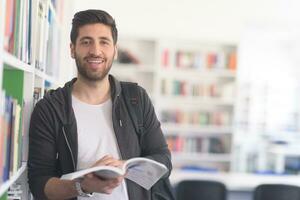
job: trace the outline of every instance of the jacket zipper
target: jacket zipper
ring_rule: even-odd
[[[62,129],[64,136],[65,139],[69,150],[71,155],[72,162],[74,170],[75,171],[76,171],[75,167],[75,163],[73,153],[70,146],[68,139],[67,139],[64,127],[62,127]]]
[[[123,160],[123,158],[122,154],[120,150],[119,143],[116,135],[116,131],[117,131],[114,124],[116,123],[113,123],[113,127],[115,134],[114,134],[116,141],[117,149],[119,153],[120,159]],[[115,100],[113,105],[114,109],[113,109],[114,111],[115,107],[115,106],[119,100],[120,95],[118,94]],[[119,126],[121,129],[122,125],[122,120],[120,119],[120,115],[118,116],[119,120]],[[113,111],[112,114],[113,115],[115,116],[117,114]],[[112,117],[113,122],[114,121],[113,119],[114,117]]]

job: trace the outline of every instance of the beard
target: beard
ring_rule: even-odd
[[[79,75],[85,79],[89,81],[100,81],[104,79],[108,74],[112,66],[113,60],[114,59],[108,60],[106,60],[106,65],[104,69],[105,70],[101,70],[94,72],[88,69],[90,68],[86,67],[85,66],[84,62],[85,58],[81,59],[75,52],[75,57],[74,55],[75,61]],[[96,57],[95,55],[94,57]]]

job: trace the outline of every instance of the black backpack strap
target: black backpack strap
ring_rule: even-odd
[[[143,117],[141,99],[139,88],[137,83],[127,82],[121,82],[121,85],[123,97],[125,101],[125,104],[129,113],[129,115],[133,124],[139,139],[139,143],[141,141],[140,138],[144,131],[143,121]],[[156,200],[175,200],[175,199],[169,179],[160,179],[151,189],[151,199]]]
[[[127,82],[121,82],[122,93],[125,101],[125,104],[129,113],[129,115],[133,124],[139,139],[140,141],[140,137],[143,133],[144,129],[143,122],[143,117],[141,101],[140,95],[139,88],[137,83]]]

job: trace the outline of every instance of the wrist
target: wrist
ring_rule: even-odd
[[[88,193],[84,188],[82,182],[82,180],[78,179],[76,180],[75,181],[75,187],[77,192],[77,196],[86,197],[92,197],[93,195],[93,193]]]

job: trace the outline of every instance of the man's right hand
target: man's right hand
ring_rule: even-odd
[[[113,189],[120,185],[124,179],[124,176],[119,176],[118,178],[110,179],[104,179],[91,173],[85,176],[81,182],[81,186],[84,191],[84,192],[89,193],[95,192],[99,193],[110,194],[112,193]],[[96,162],[92,167],[99,166],[107,166],[122,167],[122,166],[124,162],[121,160],[116,159],[109,155],[106,155]]]
[[[119,178],[109,179],[103,179],[93,174],[88,174],[90,175],[85,176],[83,180],[81,182],[81,186],[84,192],[87,193],[97,192],[98,193],[111,194],[113,190],[121,184],[124,178],[123,176],[117,177]]]

